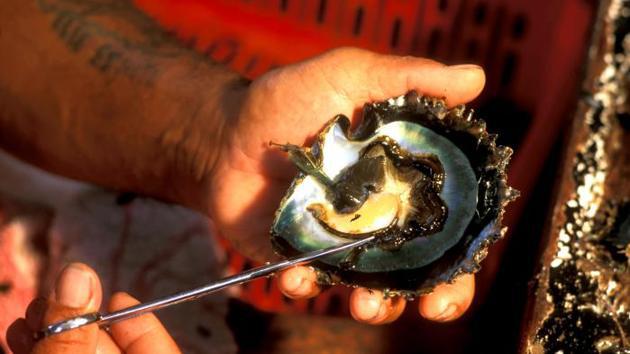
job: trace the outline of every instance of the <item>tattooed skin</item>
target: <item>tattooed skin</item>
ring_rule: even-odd
[[[118,0],[36,0],[39,9],[50,16],[51,26],[72,52],[79,53],[87,53],[90,65],[103,73],[122,74],[146,84],[152,84],[158,74],[157,61],[175,59],[185,52],[194,56],[199,56],[178,44],[171,36],[156,25],[154,21],[136,9],[130,1]],[[125,28],[124,35],[110,28]],[[208,62],[207,58],[202,60]]]
[[[182,43],[136,7],[134,0],[0,0],[0,148],[51,172],[115,189],[159,198],[208,212],[207,192],[215,163],[224,151],[223,139],[230,120],[238,119],[248,84],[241,76]],[[218,44],[209,44],[210,52],[219,50]]]

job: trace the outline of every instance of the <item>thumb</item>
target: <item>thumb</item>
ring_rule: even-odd
[[[100,281],[94,271],[86,265],[78,263],[72,263],[65,267],[58,278],[53,292],[49,298],[43,318],[43,327],[75,316],[98,311],[102,298]],[[33,353],[62,353],[95,353],[99,328],[94,324],[70,331],[47,337],[36,343],[33,349]]]

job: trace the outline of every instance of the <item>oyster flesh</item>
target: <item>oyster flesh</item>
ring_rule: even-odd
[[[484,121],[472,118],[472,112],[461,106],[448,110],[442,100],[426,97],[411,92],[404,96],[365,105],[361,124],[351,132],[348,117],[340,115],[327,124],[310,149],[291,145],[281,145],[300,171],[283,199],[275,217],[271,232],[274,248],[279,254],[287,256],[333,246],[355,239],[376,235],[378,241],[369,247],[327,257],[313,265],[321,272],[323,282],[365,286],[411,296],[429,291],[437,284],[451,280],[461,273],[477,271],[489,245],[505,233],[501,221],[505,205],[519,194],[506,183],[506,167],[512,152],[510,148],[496,145],[496,135],[487,134]]]

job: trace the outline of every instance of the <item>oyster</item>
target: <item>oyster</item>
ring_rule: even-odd
[[[422,96],[411,92],[404,96],[365,105],[361,124],[351,132],[348,117],[340,115],[327,124],[310,149],[287,144],[281,146],[300,170],[277,211],[271,232],[274,248],[279,254],[287,256],[332,246],[376,234],[378,241],[369,247],[327,257],[313,265],[322,273],[322,282],[364,286],[412,296],[430,291],[437,284],[451,280],[462,272],[471,273],[477,271],[489,245],[501,237],[504,232],[501,221],[505,205],[519,194],[506,184],[506,167],[512,152],[510,148],[496,145],[496,135],[487,134],[484,121],[472,118],[472,112],[461,106],[448,110],[442,100]]]

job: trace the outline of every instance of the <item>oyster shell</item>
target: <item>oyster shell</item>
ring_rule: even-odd
[[[322,272],[322,282],[363,286],[411,295],[430,291],[437,284],[451,280],[462,272],[472,273],[477,271],[489,245],[501,237],[504,232],[501,221],[505,205],[519,194],[506,184],[506,167],[512,152],[510,148],[495,145],[496,135],[487,134],[484,121],[476,119],[462,106],[449,110],[441,100],[422,96],[411,92],[404,96],[365,105],[361,124],[351,133],[348,117],[339,115],[326,125],[311,148],[282,145],[300,171],[283,199],[275,217],[271,232],[274,248],[279,254],[287,256],[332,246],[377,233],[379,241],[370,247],[328,257],[313,265]]]

